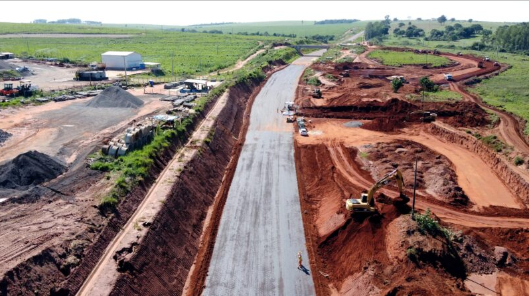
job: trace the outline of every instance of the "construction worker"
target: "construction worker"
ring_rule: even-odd
[[[302,269],[302,255],[301,251],[299,251],[297,256],[298,258],[298,269]]]

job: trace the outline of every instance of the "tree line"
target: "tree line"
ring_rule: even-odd
[[[359,21],[360,20],[354,19],[337,19],[335,20],[331,20],[315,21],[314,25],[336,24],[345,23],[351,23]]]

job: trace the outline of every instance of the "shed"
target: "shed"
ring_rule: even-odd
[[[142,62],[142,58],[140,54],[133,52],[112,51],[108,51],[101,55],[102,59],[102,63],[106,64],[106,70],[124,70],[124,68],[127,70],[133,70],[144,69],[146,65]]]

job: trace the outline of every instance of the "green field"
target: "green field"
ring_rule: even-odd
[[[259,47],[278,39],[273,37],[206,34],[190,33],[149,31],[144,34],[129,38],[5,38],[0,40],[0,51],[7,51],[12,52],[19,56],[32,56],[38,58],[50,58],[67,59],[71,61],[83,63],[101,62],[101,54],[107,51],[134,51],[140,53],[145,62],[160,62],[166,75],[171,73],[172,58],[174,54],[173,63],[176,75],[190,75],[203,74],[222,69],[235,64],[237,60],[246,57],[255,51]]]
[[[358,22],[343,24],[314,25],[314,21],[276,21],[274,22],[237,23],[230,24],[216,25],[188,26],[166,26],[152,25],[128,24],[126,28],[134,28],[144,30],[171,30],[192,29],[199,31],[219,30],[226,34],[237,34],[241,32],[254,33],[258,32],[262,33],[266,32],[270,34],[294,34],[298,37],[303,37],[317,35],[334,35],[337,41],[347,31],[353,28],[353,32],[358,32],[363,29],[367,22]],[[125,25],[104,25],[105,26],[110,26],[118,28],[125,28]]]
[[[31,34],[46,33],[73,33],[96,34],[138,34],[144,31],[141,30],[121,27],[108,27],[96,25],[77,25],[55,24],[40,24],[18,23],[8,23],[0,22],[0,34],[33,33]]]
[[[379,61],[385,65],[393,66],[412,65],[425,64],[429,64],[434,67],[446,65],[451,63],[451,61],[445,57],[435,56],[428,56],[427,60],[427,55],[417,54],[410,52],[401,52],[382,50],[376,50],[369,53],[368,57]]]

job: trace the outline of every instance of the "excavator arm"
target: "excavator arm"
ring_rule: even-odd
[[[361,210],[374,212],[376,210],[375,207],[374,196],[378,189],[386,185],[394,178],[395,178],[398,185],[400,195],[400,199],[404,197],[403,190],[404,182],[402,174],[397,168],[384,176],[374,184],[367,194],[363,193],[360,199],[348,199],[346,202],[346,208],[351,211],[356,210]]]

